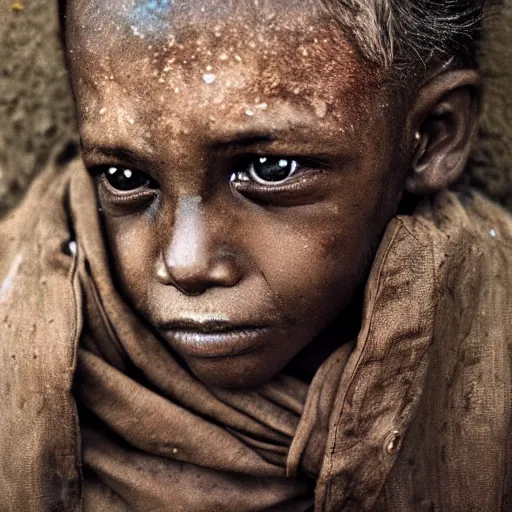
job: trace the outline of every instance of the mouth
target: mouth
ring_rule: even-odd
[[[225,320],[211,319],[194,320],[190,319],[180,319],[161,326],[159,330],[166,341],[179,353],[183,356],[199,358],[217,358],[239,356],[254,352],[269,342],[272,329],[269,325],[254,325],[249,323],[237,324]]]

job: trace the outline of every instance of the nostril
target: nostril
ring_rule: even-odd
[[[163,258],[159,258],[156,265],[155,272],[156,278],[159,283],[166,285],[172,285],[172,279],[170,274],[163,260]]]
[[[174,287],[183,294],[189,296],[199,296],[203,294],[209,288],[199,283],[179,281],[179,282],[172,283]]]
[[[212,284],[217,286],[230,287],[235,286],[240,280],[241,274],[235,262],[231,258],[227,258],[215,263],[210,270],[209,274],[209,278]]]
[[[208,283],[205,270],[197,267],[178,265],[167,267],[170,277],[170,284],[183,293],[187,295],[195,296],[200,295],[205,292],[208,287]]]
[[[156,266],[155,273],[157,281],[167,286],[172,286],[187,295],[195,296],[200,295],[208,288],[199,280],[190,275],[186,275],[176,269],[170,268],[160,259]]]
[[[236,285],[240,280],[240,273],[235,263],[231,258],[227,258],[206,264],[202,264],[199,262],[183,262],[179,264],[174,260],[165,260],[162,255],[156,263],[155,274],[157,281],[165,285],[174,287],[183,293],[187,295],[195,296],[203,294],[207,289],[214,287],[231,287]]]

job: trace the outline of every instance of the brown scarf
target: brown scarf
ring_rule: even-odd
[[[86,306],[74,391],[79,404],[84,472],[84,511],[150,510],[155,511],[243,511],[280,510],[304,511],[313,509],[315,481],[320,472],[326,447],[331,412],[342,374],[353,345],[342,346],[321,367],[310,385],[283,374],[256,390],[244,391],[207,388],[178,362],[173,354],[132,311],[115,289],[102,236],[92,185],[87,178],[73,180],[71,190],[71,207],[78,246],[79,273]]]

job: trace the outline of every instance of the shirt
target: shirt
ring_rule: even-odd
[[[512,452],[510,447],[512,335],[512,221],[509,214],[479,194],[444,191],[421,200],[412,214],[397,216],[388,225],[366,286],[362,328],[355,346],[344,364],[330,408],[323,456],[315,488],[315,511],[512,511]],[[0,222],[0,509],[12,511],[80,511],[83,507],[83,485],[81,435],[73,389],[79,342],[84,329],[83,290],[79,277],[81,240],[75,240],[76,216],[85,209],[94,210],[92,185],[80,163],[64,170],[48,169],[34,184],[22,205]]]

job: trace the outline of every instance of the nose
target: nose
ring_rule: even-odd
[[[226,235],[226,227],[220,216],[207,215],[202,206],[202,199],[198,196],[180,199],[176,208],[170,241],[163,247],[155,269],[157,280],[163,284],[173,286],[185,294],[193,296],[202,294],[208,289],[214,287],[233,287],[241,280],[241,270],[234,254],[228,250],[224,242]]]

